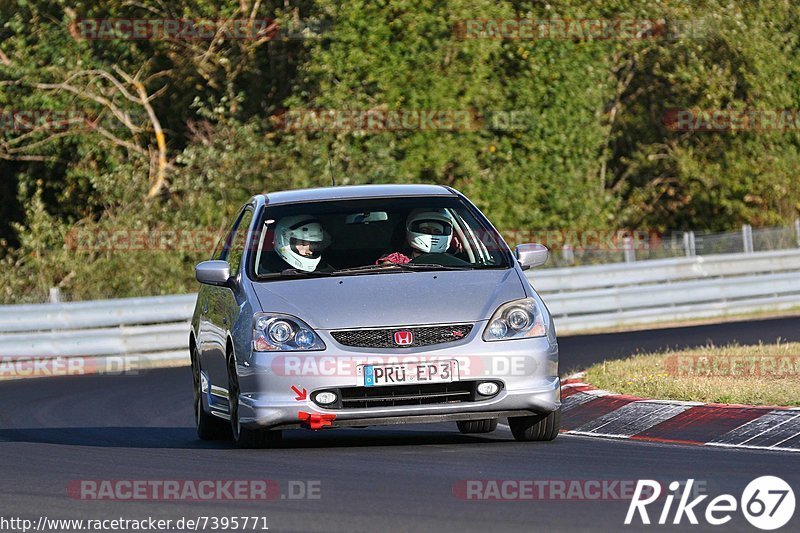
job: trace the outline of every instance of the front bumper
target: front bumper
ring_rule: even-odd
[[[560,407],[560,381],[558,377],[558,347],[554,340],[546,337],[493,342],[485,342],[480,337],[483,328],[481,324],[463,341],[450,343],[444,348],[434,346],[408,349],[363,349],[340,346],[326,331],[319,332],[327,346],[327,350],[314,352],[291,352],[251,353],[247,359],[238,361],[240,389],[239,408],[240,422],[247,427],[275,428],[314,427],[308,425],[309,416],[325,418],[324,427],[338,427],[450,421],[527,415],[552,412]],[[356,386],[356,366],[365,363],[387,363],[434,360],[455,359],[459,361],[460,380],[482,381],[489,380],[502,382],[502,390],[493,398],[454,403],[329,409],[315,404],[312,400],[314,391]]]
[[[395,415],[386,417],[335,419],[326,423],[324,427],[337,428],[351,427],[362,428],[368,426],[378,426],[408,424],[435,423],[486,419],[491,418],[502,418],[526,416],[530,416],[541,413],[541,411],[523,410],[499,411],[470,412],[428,415]],[[274,429],[290,429],[309,428],[309,423],[283,423],[270,427]]]

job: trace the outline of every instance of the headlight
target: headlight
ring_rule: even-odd
[[[316,333],[303,321],[292,316],[272,313],[259,313],[254,316],[253,323],[253,349],[258,352],[279,351],[317,350],[324,350],[326,346]]]
[[[276,320],[270,324],[267,330],[270,340],[277,344],[284,344],[292,338],[293,331],[294,329],[291,324],[283,320]]]
[[[542,314],[538,307],[536,300],[531,297],[502,304],[494,314],[485,329],[483,336],[483,341],[493,341],[523,338],[541,337],[546,335],[547,331]]]

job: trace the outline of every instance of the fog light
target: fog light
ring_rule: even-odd
[[[477,385],[477,392],[484,396],[492,396],[496,394],[499,390],[499,385],[494,382],[482,382]]]
[[[337,396],[334,392],[320,392],[315,395],[314,400],[317,403],[323,405],[328,405],[333,403],[337,401]]]

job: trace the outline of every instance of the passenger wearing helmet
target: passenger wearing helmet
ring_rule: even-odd
[[[469,264],[446,253],[451,246],[453,234],[453,221],[451,215],[444,209],[416,209],[409,214],[406,221],[406,240],[411,249],[411,258],[399,252],[382,256],[376,263],[431,263],[449,266],[460,266]]]
[[[328,265],[322,262],[322,252],[328,245],[330,240],[319,221],[311,215],[297,215],[282,218],[276,225],[274,235],[274,249],[281,258],[293,268],[308,272],[326,270],[331,269]]]

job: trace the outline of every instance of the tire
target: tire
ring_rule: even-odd
[[[229,430],[237,447],[245,449],[274,447],[281,442],[282,434],[281,430],[257,429],[253,429],[242,427],[239,418],[239,391],[238,375],[235,368],[235,359],[233,354],[228,354],[228,365],[229,385],[228,389],[230,422],[230,426]]]
[[[460,432],[466,434],[490,433],[496,429],[498,423],[498,419],[478,419],[476,420],[457,421],[457,426]]]
[[[558,436],[560,428],[560,418],[561,410],[559,409],[548,414],[543,414],[527,417],[513,417],[509,418],[509,426],[516,441],[551,441]]]
[[[243,449],[253,449],[274,448],[282,441],[281,430],[255,429],[240,428],[238,440],[235,440],[237,447]]]
[[[198,352],[195,346],[192,351],[191,357],[193,380],[193,396],[195,425],[198,437],[202,440],[220,440],[230,438],[230,426],[225,421],[214,416],[208,413],[203,409],[202,402],[202,395],[200,375],[201,371]]]

